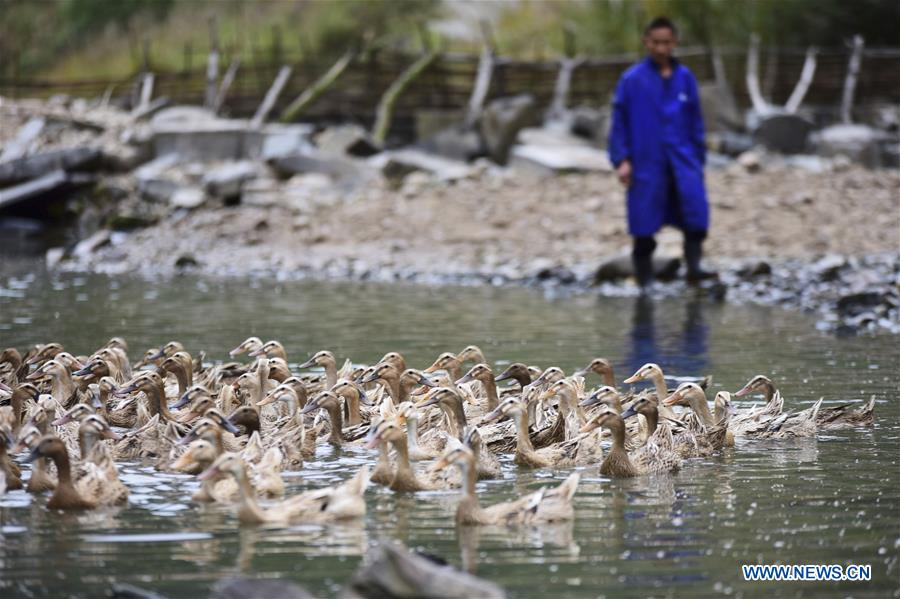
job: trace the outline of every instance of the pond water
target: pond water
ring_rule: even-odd
[[[197,506],[188,499],[197,482],[190,476],[156,473],[148,464],[124,463],[119,469],[132,494],[128,508],[77,515],[48,513],[42,499],[17,491],[0,498],[0,596],[98,596],[114,581],[130,583],[174,597],[202,597],[213,581],[235,575],[290,578],[318,596],[334,596],[355,570],[367,548],[381,539],[397,539],[503,585],[512,596],[634,596],[662,595],[897,596],[900,592],[900,487],[896,479],[900,457],[900,409],[897,399],[900,346],[892,336],[840,339],[816,331],[811,317],[778,309],[710,303],[707,299],[673,299],[650,303],[588,296],[548,297],[534,290],[321,283],[198,280],[193,277],[154,281],[76,275],[29,274],[34,268],[8,265],[0,283],[0,346],[25,346],[54,339],[75,353],[88,353],[114,335],[127,337],[133,361],[147,348],[175,339],[217,361],[249,334],[282,340],[294,364],[321,348],[358,362],[372,362],[389,350],[403,351],[412,366],[426,367],[439,353],[477,343],[498,367],[513,360],[573,370],[597,355],[613,359],[620,382],[643,362],[656,361],[671,375],[714,375],[713,388],[735,390],[755,374],[768,374],[780,384],[788,409],[802,409],[823,396],[827,403],[876,397],[876,426],[867,429],[829,433],[801,442],[742,442],[719,457],[690,461],[678,475],[609,481],[591,467],[583,469],[574,522],[564,526],[516,529],[455,529],[453,517],[456,492],[401,496],[376,486],[368,491],[369,512],[363,523],[338,527],[298,526],[274,530],[239,526],[228,506]],[[871,583],[747,583],[739,575],[743,563],[871,564]],[[285,473],[291,492],[340,480],[374,456],[362,449],[338,453],[326,446],[299,472]],[[565,476],[563,471],[523,471],[506,461],[503,480],[478,483],[482,504],[503,500]]]

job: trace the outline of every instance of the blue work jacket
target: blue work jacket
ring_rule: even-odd
[[[632,163],[632,180],[627,192],[629,232],[634,236],[653,236],[664,224],[674,225],[686,231],[706,231],[709,227],[709,210],[703,175],[705,156],[704,128],[696,79],[688,68],[673,59],[671,76],[665,80],[661,75],[658,66],[649,57],[627,69],[618,82],[613,103],[613,117],[608,146],[610,160],[616,167],[626,158]]]

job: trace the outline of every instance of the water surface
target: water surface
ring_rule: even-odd
[[[128,508],[77,515],[47,512],[44,499],[13,491],[0,500],[0,596],[99,596],[114,580],[138,585],[174,597],[202,597],[213,581],[232,575],[290,578],[317,595],[334,595],[356,568],[367,547],[382,539],[397,539],[503,585],[514,596],[634,596],[662,595],[899,596],[900,490],[896,482],[900,452],[900,412],[896,400],[900,353],[895,337],[836,338],[816,331],[812,317],[772,308],[712,304],[705,300],[676,299],[651,303],[586,296],[549,298],[534,290],[322,283],[198,280],[191,276],[151,282],[95,276],[30,274],[32,267],[7,268],[0,282],[0,345],[20,348],[54,339],[75,353],[88,353],[114,335],[126,336],[134,360],[148,348],[175,339],[217,361],[249,334],[282,340],[293,364],[322,348],[358,362],[371,362],[389,350],[402,351],[412,365],[425,368],[441,351],[455,351],[476,342],[498,368],[513,360],[573,370],[597,355],[612,358],[620,381],[645,361],[656,361],[674,375],[714,375],[713,389],[737,389],[753,375],[763,372],[779,382],[789,409],[801,409],[823,396],[827,403],[877,397],[875,428],[822,434],[814,441],[744,443],[716,458],[690,461],[677,475],[616,481],[600,477],[596,468],[583,468],[573,524],[512,530],[493,528],[457,530],[453,522],[455,492],[400,496],[376,486],[368,492],[369,514],[360,525],[274,529],[239,527],[228,506],[197,506],[188,500],[197,483],[190,476],[156,473],[149,464],[123,463],[119,471],[133,493]],[[744,583],[739,575],[742,563],[872,564],[871,583]],[[285,474],[290,491],[311,488],[339,481],[373,456],[363,450],[335,451],[324,445],[302,471]],[[522,471],[507,461],[503,480],[479,483],[479,496],[486,505],[565,477],[565,471]]]

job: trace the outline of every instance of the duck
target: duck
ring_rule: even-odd
[[[249,352],[248,356],[255,357],[264,356],[268,358],[279,358],[287,363],[287,355],[283,344],[276,340],[269,340],[261,345],[261,346]]]
[[[449,352],[443,353],[427,368],[423,372],[427,374],[442,371],[446,372],[452,385],[452,382],[462,378],[461,363],[456,354]]]
[[[71,371],[67,365],[65,357],[58,358],[66,352],[60,352],[54,358],[44,362],[26,377],[26,381],[37,381],[43,379],[49,379],[51,383],[50,393],[59,404],[64,407],[69,407],[82,400],[78,393],[78,389],[73,380]]]
[[[735,443],[735,438],[731,426],[730,421],[734,413],[733,406],[731,400],[731,394],[727,391],[718,391],[714,399],[714,417],[716,421],[720,423],[727,419],[729,423],[726,430],[726,434],[724,444],[725,447],[734,447]]]
[[[658,445],[651,439],[642,447],[630,453],[626,450],[625,443],[626,434],[625,421],[620,415],[609,409],[605,409],[592,417],[582,428],[582,432],[589,432],[601,427],[610,430],[614,442],[600,465],[600,473],[614,478],[625,478],[654,473],[665,473],[677,470],[681,467],[682,460],[674,451]]]
[[[611,387],[615,389],[617,385],[612,364],[609,360],[601,357],[593,359],[586,367],[574,373],[585,378],[592,373],[599,375],[602,379],[603,385]]]
[[[325,377],[324,390],[331,390],[337,384],[338,376],[337,362],[333,353],[325,349],[314,354],[310,359],[303,363],[298,365],[299,369],[309,368],[315,366],[322,367],[325,372]]]
[[[481,383],[485,395],[486,403],[484,411],[486,413],[495,409],[499,404],[499,398],[493,372],[489,366],[483,362],[479,362],[474,366],[461,378],[455,381],[456,387],[475,381]]]
[[[446,438],[440,435],[430,435],[425,443],[420,441],[418,433],[418,425],[421,418],[421,414],[412,401],[406,401],[397,406],[397,417],[400,423],[406,425],[408,451],[410,460],[415,461],[431,460],[439,456],[446,442]]]
[[[483,352],[479,346],[475,345],[469,345],[458,353],[456,357],[460,364],[464,364],[469,362],[473,362],[476,364],[486,364],[487,361]]]
[[[263,345],[262,340],[258,337],[254,336],[250,336],[234,348],[229,351],[229,356],[233,358],[239,355],[256,351],[260,349]]]
[[[14,438],[10,426],[6,423],[0,423],[0,476],[4,477],[6,490],[16,490],[22,488],[21,471],[19,467],[10,457],[8,452],[14,443]]]
[[[475,492],[476,474],[476,458],[471,448],[464,445],[457,445],[447,450],[440,460],[431,466],[431,470],[437,472],[451,465],[456,465],[460,470],[463,483],[461,497],[456,510],[456,523],[461,526],[484,525],[516,525],[561,522],[573,519],[574,515],[572,501],[580,479],[579,473],[572,473],[559,485],[550,489],[544,488],[515,500],[495,504],[488,507],[482,508]]]
[[[160,363],[159,367],[161,376],[165,378],[166,374],[171,374],[175,376],[178,386],[176,396],[180,397],[186,393],[189,387],[194,384],[193,367],[193,358],[186,351],[178,351],[167,357]]]
[[[0,354],[0,385],[4,385],[8,389],[15,387],[18,383],[24,379],[28,372],[28,366],[25,362],[20,352],[14,347],[7,347]]]
[[[30,463],[41,457],[53,459],[59,477],[56,487],[47,504],[48,509],[73,510],[90,510],[102,505],[114,505],[127,501],[127,494],[124,495],[111,487],[101,467],[89,462],[84,463],[86,473],[76,480],[73,477],[71,462],[65,444],[55,435],[49,434],[42,437],[25,460]]]
[[[726,437],[728,429],[727,416],[715,426],[709,429],[704,428],[697,432],[691,431],[688,427],[677,421],[668,421],[660,423],[655,399],[645,395],[640,397],[626,410],[621,415],[625,421],[639,413],[644,417],[647,424],[647,436],[642,443],[653,442],[661,446],[666,446],[671,438],[671,448],[682,458],[707,457],[715,453],[726,445]],[[677,430],[671,429],[673,425]]]
[[[533,468],[570,467],[575,466],[581,443],[586,437],[576,437],[571,441],[559,443],[535,450],[528,432],[528,420],[527,407],[518,397],[508,397],[496,409],[485,416],[478,425],[487,424],[508,418],[514,421],[516,430],[516,446],[514,454],[514,462],[520,466]],[[600,447],[598,442],[595,447]]]
[[[36,400],[40,394],[36,385],[28,382],[16,384],[13,388],[7,387],[9,395],[11,414],[9,417],[9,423],[13,436],[18,435],[24,421],[24,416],[26,412],[26,402]]]
[[[394,362],[380,362],[369,372],[363,375],[360,380],[360,384],[377,382],[381,384],[396,405],[406,401],[414,386],[421,385],[431,388],[437,386],[430,378],[425,376],[423,372],[413,369],[398,370]]]
[[[524,391],[525,387],[531,384],[533,379],[540,375],[540,370],[536,375],[535,371],[538,370],[519,362],[514,362],[508,366],[505,370],[495,377],[495,382],[501,382],[507,380],[513,380],[518,383],[520,387],[519,392]]]
[[[417,473],[410,464],[407,446],[406,434],[402,427],[393,419],[380,421],[374,428],[370,429],[366,447],[370,449],[376,448],[379,444],[384,445],[390,444],[394,448],[396,456],[395,463],[395,470],[388,486],[391,490],[401,493],[407,493],[430,490],[444,489],[450,487],[450,480],[436,472]]]
[[[51,471],[52,459],[41,457],[32,462],[31,475],[25,487],[26,492],[33,494],[40,494],[55,489],[57,484],[55,473]],[[18,442],[13,449],[14,454],[26,449],[31,450],[46,433],[33,424],[28,424],[22,429]]]
[[[669,390],[665,382],[665,377],[660,366],[654,363],[647,363],[642,366],[631,376],[623,381],[624,383],[631,384],[642,381],[650,381],[653,383],[660,417],[673,420],[677,419],[676,414],[662,401],[670,395]]]
[[[348,379],[340,379],[330,390],[335,394],[343,399],[345,425],[348,427],[355,427],[364,424],[363,414],[360,408],[361,405],[368,406],[373,405],[361,385],[354,382]],[[367,412],[365,420],[369,420],[369,415]]]
[[[249,478],[246,465],[238,454],[226,453],[217,458],[215,462],[199,476],[201,481],[224,475],[233,477],[237,484],[241,496],[237,515],[240,522],[247,524],[287,524],[299,522],[327,523],[362,518],[366,511],[364,494],[368,481],[368,469],[365,465],[349,480],[337,486],[304,492],[263,508],[259,504]]]
[[[865,426],[871,426],[874,422],[874,395],[869,401],[855,409],[853,403],[849,403],[821,408],[817,415],[817,427],[821,430],[842,430]],[[762,393],[768,404],[774,402],[778,392],[772,380],[763,375],[756,375],[746,385],[734,394],[737,398],[753,393]]]
[[[91,414],[80,420],[78,431],[81,460],[76,466],[77,485],[82,489],[95,489],[84,494],[88,497],[96,497],[99,503],[105,505],[116,505],[126,503],[129,495],[129,490],[119,479],[117,470],[109,449],[101,440],[106,439],[116,441],[121,438],[99,415]]]
[[[36,346],[24,357],[24,364],[27,366],[34,366],[38,369],[45,362],[54,359],[58,354],[63,352],[64,348],[61,344],[54,342]]]
[[[312,398],[300,412],[301,415],[309,414],[317,410],[322,409],[328,414],[330,423],[330,431],[327,442],[333,446],[339,448],[343,446],[345,442],[343,435],[343,424],[342,405],[341,398],[332,391],[323,391]]]

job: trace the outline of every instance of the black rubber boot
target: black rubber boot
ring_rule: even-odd
[[[684,246],[684,257],[687,268],[686,279],[689,285],[698,285],[705,280],[718,280],[718,273],[711,271],[706,271],[701,268],[700,264],[702,257],[702,244],[705,237],[705,232],[698,233],[685,233]]]
[[[654,272],[652,259],[654,251],[656,247],[656,243],[653,237],[636,237],[634,240],[634,246],[632,254],[632,259],[635,277],[638,284],[643,291],[647,291],[654,279]]]

